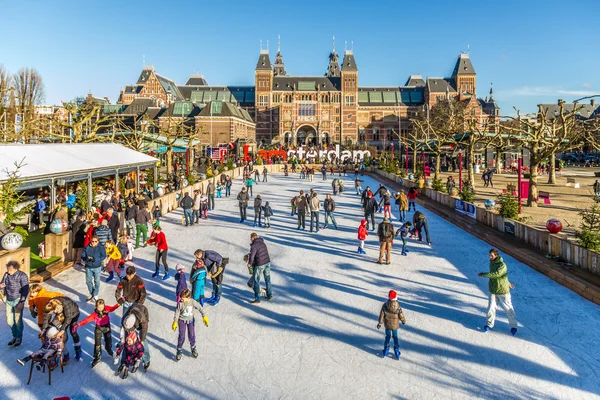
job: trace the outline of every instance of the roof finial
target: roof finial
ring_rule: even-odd
[[[279,54],[280,51],[280,35],[278,35],[278,45],[277,50]]]
[[[335,34],[333,37],[333,44],[332,53],[335,53]]]
[[[491,84],[489,95],[490,93],[490,101],[494,100],[493,99],[493,81]]]

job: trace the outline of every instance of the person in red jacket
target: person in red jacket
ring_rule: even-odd
[[[151,245],[155,245],[157,249],[155,261],[155,266],[156,270],[152,277],[155,278],[159,275],[160,260],[162,259],[165,274],[161,280],[166,280],[170,278],[167,261],[168,243],[167,245],[166,237],[159,225],[155,225],[153,228],[153,232],[150,238],[147,243]]]
[[[417,196],[418,192],[413,186],[412,188],[410,188],[407,194],[408,204],[409,204],[408,209],[408,211],[410,211],[412,205],[413,211],[416,211],[415,201]]]
[[[96,323],[94,336],[95,340],[93,360],[90,367],[94,368],[100,361],[101,355],[101,342],[102,336],[104,336],[105,348],[107,352],[111,357],[113,356],[112,345],[112,334],[109,313],[114,311],[119,307],[118,303],[112,306],[106,306],[104,299],[97,299],[96,304],[95,311],[86,318],[80,322],[75,324],[72,329],[74,331],[92,321]]]
[[[364,242],[368,234],[367,228],[368,222],[366,219],[363,219],[360,226],[358,230],[358,239],[359,241],[358,254],[367,254],[364,250]]]

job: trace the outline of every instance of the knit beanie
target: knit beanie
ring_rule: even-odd
[[[181,264],[177,264],[176,267],[176,271],[178,272],[180,271],[185,272],[185,266]]]
[[[389,299],[391,300],[395,300],[397,296],[397,292],[393,290],[390,290],[389,293]]]

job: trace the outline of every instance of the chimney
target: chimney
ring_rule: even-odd
[[[591,99],[590,102],[591,106],[595,106],[595,99]]]

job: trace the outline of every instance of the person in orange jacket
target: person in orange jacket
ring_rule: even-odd
[[[147,243],[151,245],[155,245],[157,248],[155,262],[155,266],[156,270],[152,277],[155,278],[159,275],[159,271],[160,261],[162,259],[165,274],[161,280],[166,280],[170,278],[170,275],[168,269],[167,258],[168,246],[165,235],[159,225],[155,225],[153,228],[153,232],[150,238]]]
[[[65,296],[61,293],[57,292],[50,292],[45,289],[42,285],[36,283],[30,286],[29,297],[29,307],[32,317],[38,319],[38,324],[41,330],[44,319],[45,311],[45,307],[49,300],[56,297],[60,297]]]
[[[367,254],[364,250],[364,242],[368,234],[367,228],[368,222],[366,219],[363,219],[360,226],[358,230],[358,239],[359,241],[358,254]]]

